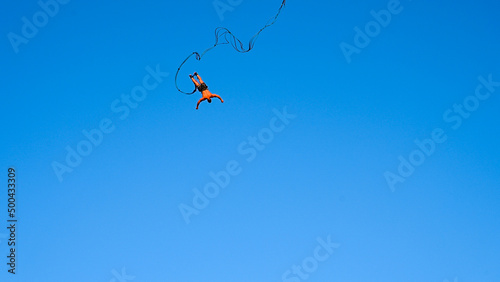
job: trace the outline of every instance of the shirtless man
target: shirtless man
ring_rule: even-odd
[[[211,93],[208,89],[208,87],[203,81],[196,71],[193,75],[190,74],[189,76],[195,85],[198,91],[200,91],[202,95],[202,97],[198,102],[196,108],[197,110],[199,105],[202,101],[207,100],[209,104],[210,102],[211,104],[211,98],[216,98],[220,99],[222,103],[224,102],[222,98],[219,95]],[[197,82],[195,78],[193,77],[196,76],[198,80]]]

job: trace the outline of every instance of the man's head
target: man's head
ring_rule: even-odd
[[[208,103],[211,103],[212,102],[211,98],[207,98]]]

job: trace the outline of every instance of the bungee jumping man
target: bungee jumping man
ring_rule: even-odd
[[[202,79],[197,72],[193,72],[195,73],[192,75],[190,74],[189,76],[195,85],[198,91],[202,93],[202,97],[197,103],[196,109],[198,110],[199,105],[202,101],[207,100],[209,104],[210,103],[212,102],[211,98],[216,98],[220,99],[223,104],[224,102],[223,100],[219,95],[211,93],[208,89],[208,87],[206,84]],[[195,78],[195,75],[198,80],[198,82]]]

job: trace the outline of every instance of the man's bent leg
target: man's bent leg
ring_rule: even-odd
[[[196,73],[196,75],[201,85],[202,84],[204,83],[202,79],[199,74]]]
[[[190,76],[191,81],[192,80],[196,87],[198,87],[200,84],[195,80],[193,76]]]

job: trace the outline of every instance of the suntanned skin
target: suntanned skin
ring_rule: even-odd
[[[199,105],[202,101],[207,100],[210,104],[211,102],[211,98],[215,98],[213,97],[220,99],[223,104],[224,102],[223,100],[219,95],[211,93],[207,88],[206,90],[205,90],[201,92],[202,96],[202,97],[197,103],[196,109],[198,110]],[[189,75],[191,79],[197,88],[202,84],[204,83],[202,79],[197,72],[194,72],[194,75]],[[195,78],[193,77],[196,76],[198,80],[197,82]]]

